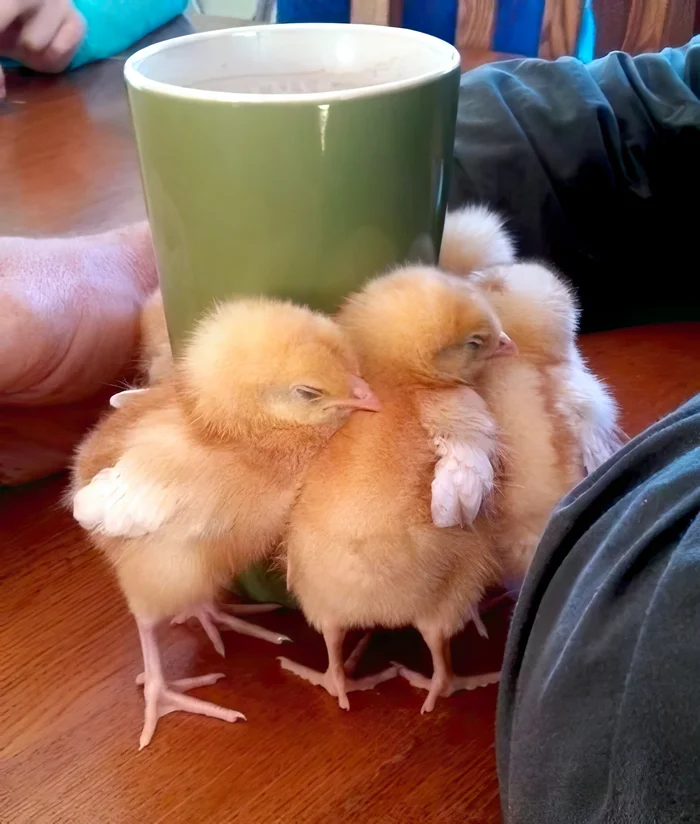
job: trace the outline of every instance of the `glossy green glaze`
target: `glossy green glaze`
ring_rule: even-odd
[[[444,220],[455,126],[459,70],[458,66],[403,89],[366,91],[359,97],[280,101],[208,99],[130,83],[129,94],[169,330],[175,352],[195,322],[213,301],[239,294],[270,294],[331,311],[367,278],[395,264],[411,260],[436,261]],[[252,572],[250,594],[258,598],[282,599],[278,580],[266,591],[264,573]]]
[[[231,591],[245,599],[263,602],[276,603],[291,609],[298,608],[298,604],[292,593],[287,590],[285,574],[271,567],[269,563],[262,562],[253,566],[238,577],[231,587]]]
[[[311,104],[227,104],[170,97],[148,91],[129,91],[169,330],[175,349],[198,316],[215,300],[238,294],[273,294],[332,311],[349,291],[390,265],[407,260],[434,261],[441,237],[453,141],[459,75],[457,71],[423,86],[373,98],[342,100],[322,106]]]

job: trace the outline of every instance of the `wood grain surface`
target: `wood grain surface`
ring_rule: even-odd
[[[562,56],[575,54],[579,35],[583,8],[583,0],[546,0],[540,38],[539,56],[546,59],[555,59]]]
[[[223,671],[227,678],[197,694],[245,712],[249,721],[232,725],[177,713],[162,720],[151,745],[139,755],[137,742],[142,720],[142,695],[133,681],[141,666],[136,630],[107,567],[59,504],[66,480],[58,477],[22,489],[0,491],[0,823],[5,824],[242,824],[497,824],[500,818],[494,751],[495,686],[443,700],[432,715],[420,717],[421,696],[403,681],[388,682],[373,692],[351,694],[351,712],[343,713],[330,696],[279,670],[275,657],[281,649],[253,639],[227,634],[227,659],[219,660],[198,628],[164,628],[164,661],[172,677]],[[118,59],[58,79],[9,75],[9,101],[0,105],[0,233],[62,234],[108,228],[143,216],[143,203]],[[586,339],[585,349],[593,365],[619,390],[627,429],[632,435],[699,389],[700,325],[607,333]],[[488,672],[500,662],[510,613],[504,604],[485,618],[492,640],[484,641],[471,629],[457,640],[456,666],[461,672]],[[376,634],[363,665],[368,672],[393,658],[428,672],[428,655],[413,631]],[[260,622],[288,633],[297,642],[283,652],[315,667],[323,664],[323,643],[294,612],[260,616]],[[466,67],[495,57],[483,51],[463,54]]]
[[[621,425],[629,436],[636,435],[692,397],[700,391],[700,323],[679,323],[664,325],[632,328],[586,335],[582,339],[582,349],[594,371],[608,381],[622,409]]]
[[[700,9],[700,4],[695,0],[669,0],[662,38],[662,45],[680,46],[689,41],[694,32],[695,13]]]
[[[403,4],[403,0],[351,0],[351,23],[400,26]]]
[[[689,41],[693,33],[696,9],[700,7],[695,0],[593,0],[593,9],[596,21],[596,33],[595,56],[602,56],[613,50],[622,50],[634,54],[658,50],[670,46],[680,46]]]
[[[9,72],[7,80],[8,98],[0,107],[0,230],[1,234],[61,235],[97,231],[114,227],[145,217],[145,211],[142,193],[138,184],[138,167],[122,76],[122,61],[111,60],[55,78]]]
[[[145,217],[145,207],[139,179],[138,164],[123,78],[123,67],[127,54],[56,77],[40,76],[25,72],[9,72],[7,78],[7,99],[0,102],[0,235],[65,235],[106,230]],[[146,38],[141,45],[193,31],[188,21],[181,18]]]
[[[458,6],[456,36],[456,45],[460,51],[473,48],[480,49],[491,49],[496,15],[496,0],[459,0]]]
[[[595,57],[603,56],[611,51],[620,49],[624,41],[629,15],[634,0],[593,0],[593,10],[596,22]]]
[[[627,28],[620,49],[631,53],[658,50],[661,45],[666,15],[668,10],[669,0],[632,0],[628,16]]]

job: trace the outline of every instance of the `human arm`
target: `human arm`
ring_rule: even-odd
[[[700,186],[700,38],[684,48],[633,57],[616,52],[587,66],[569,57],[552,63],[530,58],[486,65],[462,76],[451,197],[452,209],[474,201],[486,203],[506,215],[521,255],[550,261],[575,284],[583,309],[583,331],[662,321],[698,319],[700,285],[692,273],[697,270],[696,212],[691,196]]]

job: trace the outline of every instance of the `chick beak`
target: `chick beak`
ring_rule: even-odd
[[[376,412],[381,410],[381,406],[379,400],[366,382],[358,377],[352,376],[350,380],[350,397],[337,402],[337,406],[342,406],[357,409]]]
[[[505,332],[501,332],[499,338],[498,346],[493,356],[514,356],[519,354],[516,344],[512,340]]]

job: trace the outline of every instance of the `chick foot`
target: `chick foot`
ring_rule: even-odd
[[[316,686],[321,686],[332,696],[338,698],[339,705],[342,709],[349,710],[349,703],[346,692],[372,690],[382,683],[398,676],[398,665],[393,665],[378,673],[358,679],[349,678],[353,673],[368,643],[370,635],[368,632],[358,643],[339,671],[330,664],[326,672],[321,672],[300,664],[284,657],[277,657],[282,669],[289,671]]]
[[[421,708],[421,714],[430,712],[434,709],[437,697],[449,697],[458,691],[475,689],[499,682],[501,673],[495,672],[471,676],[458,676],[453,674],[445,678],[428,678],[422,674],[394,662],[398,675],[406,680],[414,687],[428,691],[428,695]]]
[[[187,692],[188,690],[206,686],[211,686],[221,679],[225,677],[225,673],[212,673],[202,676],[179,679],[174,680],[167,683],[168,688],[180,692]],[[135,679],[135,683],[140,686],[144,686],[146,680],[145,673],[141,672]]]
[[[169,713],[180,711],[212,717],[232,723],[240,719],[245,720],[245,716],[240,712],[222,707],[184,694],[185,690],[214,683],[220,674],[198,678],[183,679],[167,684],[163,679],[153,678],[144,678],[145,713],[144,718],[144,725],[139,742],[139,750],[143,749],[151,740],[156,728],[158,720]]]
[[[198,619],[216,651],[225,658],[225,651],[218,625],[225,629],[230,629],[242,634],[262,639],[276,644],[280,644],[292,641],[289,637],[266,629],[238,618],[213,604],[205,604],[189,612],[180,614],[172,619],[171,624],[181,624],[192,618]],[[280,606],[275,604],[230,604],[224,606],[233,613],[246,614],[253,614],[273,611]]]
[[[398,668],[392,666],[376,674],[358,679],[345,678],[343,692],[339,696],[339,691],[336,686],[334,677],[330,670],[321,672],[292,661],[284,657],[277,657],[282,669],[289,671],[316,686],[321,686],[332,696],[338,698],[339,705],[342,709],[349,710],[349,702],[345,693],[353,691],[361,691],[372,690],[385,681],[395,678],[398,673]]]
[[[148,745],[152,738],[159,719],[172,712],[181,711],[215,718],[232,723],[245,717],[242,713],[183,694],[188,690],[213,684],[223,677],[223,673],[214,673],[202,676],[181,679],[168,683],[163,677],[160,657],[153,626],[139,621],[139,631],[144,659],[144,672],[137,676],[136,682],[143,685],[145,703],[144,724],[139,741],[139,751]]]

